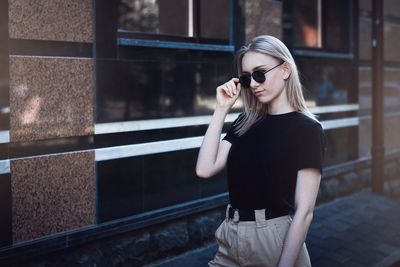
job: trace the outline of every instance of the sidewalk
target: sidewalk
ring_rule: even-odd
[[[328,203],[319,205],[315,208],[313,221],[310,227],[306,241],[313,267],[347,266],[352,267],[371,266],[375,267],[394,266],[400,266],[400,203],[384,196],[366,191],[362,191],[351,196],[340,198]],[[212,259],[217,249],[216,243],[206,247],[191,251],[181,255],[156,264],[146,265],[150,267],[172,267],[189,266],[194,267],[207,266],[207,262]]]

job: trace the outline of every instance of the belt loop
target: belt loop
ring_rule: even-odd
[[[226,219],[229,220],[229,211],[231,207],[231,206],[229,203],[226,208]]]
[[[261,210],[254,210],[255,216],[256,225],[259,226],[265,225],[266,221],[266,212],[269,212],[264,209],[259,209]]]
[[[234,213],[233,220],[235,223],[239,222],[240,218],[239,217],[239,210],[238,209],[234,209]]]

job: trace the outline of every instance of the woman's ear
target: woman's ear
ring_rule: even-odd
[[[291,72],[291,68],[289,64],[286,62],[284,62],[283,65],[283,79],[286,80],[290,77]]]

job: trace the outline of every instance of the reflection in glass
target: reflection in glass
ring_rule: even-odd
[[[192,61],[177,61],[171,56],[162,57],[158,60],[152,61],[131,60],[117,61],[98,60],[98,83],[96,95],[97,107],[97,123],[104,122],[122,121],[202,115],[211,115],[215,107],[216,96],[215,88],[231,78],[230,54],[226,60],[203,61],[194,57]]]
[[[101,222],[133,215],[143,212],[157,209],[212,195],[226,192],[227,188],[224,171],[218,174],[207,182],[199,178],[195,174],[195,165],[198,152],[198,149],[192,149],[165,153],[98,162],[97,164],[99,201],[99,221]]]
[[[357,87],[357,80],[352,78],[357,76],[351,74],[356,72],[348,61],[344,61],[331,59],[321,59],[301,58],[296,59],[301,74],[302,82],[305,88],[304,93],[305,99],[308,101],[315,101],[317,106],[344,104],[357,102],[357,90],[354,89]]]
[[[120,0],[118,7],[118,21],[119,29],[129,31],[145,33],[165,34],[170,35],[189,36],[193,36],[193,24],[192,7],[188,4],[193,2],[191,0]]]
[[[325,131],[327,144],[327,148],[324,162],[324,166],[330,166],[358,159],[358,126],[354,127],[350,127],[342,128],[327,130]]]
[[[201,37],[205,38],[220,39],[228,39],[228,0],[200,0],[200,33]]]
[[[325,16],[324,37],[324,47],[329,50],[345,52],[348,50],[349,38],[349,30],[348,30],[350,23],[348,14],[349,12],[349,1],[325,0],[324,3],[324,8],[328,12],[324,12]]]
[[[299,0],[293,1],[294,19],[294,25],[295,45],[297,46],[314,47],[319,48],[322,46],[321,37],[321,8],[320,10],[321,0]]]

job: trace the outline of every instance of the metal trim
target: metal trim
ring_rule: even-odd
[[[10,160],[0,160],[0,174],[6,174],[10,173]]]
[[[118,45],[125,46],[139,46],[146,47],[169,48],[181,49],[202,50],[216,51],[229,52],[234,52],[234,45],[225,45],[203,44],[199,43],[181,42],[162,41],[156,40],[131,39],[127,38],[118,38]]]

